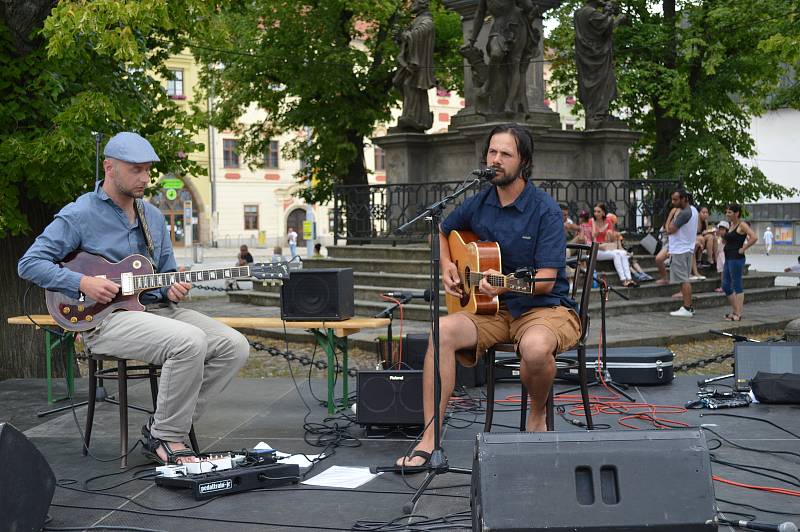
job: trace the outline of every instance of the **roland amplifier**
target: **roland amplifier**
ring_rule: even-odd
[[[356,420],[359,425],[366,426],[399,426],[406,425],[410,426],[423,425],[424,421],[422,399],[422,370],[385,370],[383,371],[359,371],[357,377],[357,397]]]

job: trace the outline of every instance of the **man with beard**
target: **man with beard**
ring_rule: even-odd
[[[546,431],[546,403],[555,373],[555,355],[572,347],[579,339],[581,329],[574,302],[569,296],[569,285],[565,270],[565,252],[566,240],[560,208],[553,198],[529,181],[533,165],[533,141],[528,131],[516,124],[497,125],[490,133],[485,145],[486,164],[496,170],[493,186],[464,201],[441,224],[440,245],[442,277],[446,292],[461,298],[463,287],[456,265],[451,260],[447,237],[452,230],[471,230],[480,240],[499,242],[503,275],[524,267],[534,268],[538,278],[554,278],[558,280],[537,282],[533,296],[489,285],[485,275],[478,288],[485,294],[499,297],[500,311],[495,315],[477,315],[461,312],[443,317],[440,321],[440,345],[441,401],[438,406],[442,419],[454,386],[456,359],[465,366],[473,366],[489,347],[499,342],[515,342],[521,362],[521,378],[531,398],[531,409],[527,418],[527,431]],[[396,465],[412,468],[406,472],[420,471],[430,458],[434,445],[433,408],[433,346],[430,340],[424,364],[423,399],[426,429],[417,446],[408,456],[399,458]],[[489,270],[483,274],[500,273]]]
[[[192,425],[202,413],[209,400],[220,393],[244,364],[249,354],[249,343],[243,335],[206,315],[177,306],[193,286],[185,282],[175,282],[171,286],[143,293],[139,300],[148,307],[146,312],[113,312],[89,331],[82,333],[85,345],[92,353],[139,360],[161,366],[161,386],[155,414],[142,430],[145,439],[143,453],[156,462],[172,464],[198,460],[185,441]],[[173,272],[177,269],[169,233],[162,214],[154,205],[141,199],[150,180],[150,168],[159,159],[149,142],[136,133],[124,132],[113,136],[105,146],[103,167],[106,178],[97,182],[94,190],[81,196],[61,210],[20,260],[18,270],[19,276],[47,289],[61,292],[74,299],[82,296],[99,303],[110,303],[120,291],[120,285],[112,279],[85,275],[55,264],[77,249],[100,256],[117,263],[132,254],[143,254],[153,262],[156,272]]]

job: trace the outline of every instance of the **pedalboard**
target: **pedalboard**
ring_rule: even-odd
[[[156,484],[163,487],[182,489],[191,489],[194,500],[199,500],[257,489],[269,488],[298,483],[300,479],[299,466],[295,464],[269,463],[271,464],[245,466],[222,470],[193,474],[167,476],[163,474],[155,477]]]

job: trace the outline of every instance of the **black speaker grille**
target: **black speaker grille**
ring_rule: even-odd
[[[284,282],[281,291],[281,318],[288,321],[321,320],[345,320],[350,318],[354,315],[353,270],[349,268],[339,269],[313,269],[292,271],[289,279]]]

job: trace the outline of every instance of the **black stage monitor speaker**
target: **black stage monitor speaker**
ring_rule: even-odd
[[[281,290],[281,319],[288,321],[317,321],[322,320],[339,321],[352,318],[354,314],[354,283],[353,270],[349,268],[333,268],[329,269],[307,269],[292,271],[288,280],[284,281]]]
[[[650,531],[701,532],[716,531],[715,502],[707,443],[701,430],[680,430],[662,431],[612,431],[517,433],[480,433],[477,437],[472,474],[472,509],[473,531],[626,532]]]
[[[0,530],[21,531],[39,531],[44,525],[55,487],[55,477],[45,458],[27,438],[12,425],[0,422],[0,487]]]
[[[734,347],[734,354],[735,362],[734,367],[735,385],[736,391],[746,391],[750,389],[750,382],[759,371],[763,372],[780,374],[787,373],[800,374],[800,344],[796,343],[770,342],[735,342]]]
[[[358,424],[366,426],[379,426],[424,425],[422,398],[422,370],[386,370],[384,371],[359,371],[357,377],[357,396],[356,419]]]

